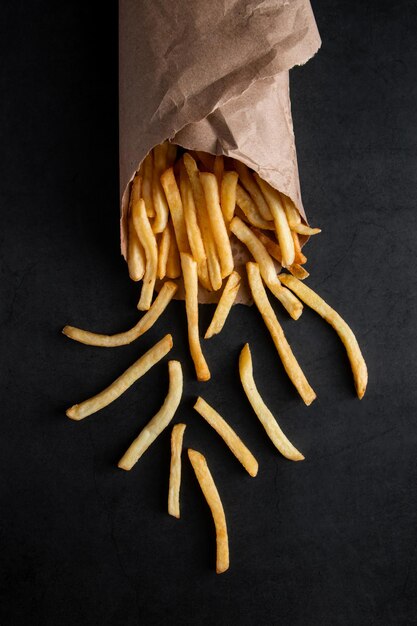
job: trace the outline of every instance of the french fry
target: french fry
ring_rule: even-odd
[[[167,227],[170,231],[170,245],[168,253],[167,263],[166,268],[166,276],[171,279],[179,278],[181,275],[181,270],[180,257],[177,243],[174,232],[173,226],[171,221],[169,221]]]
[[[226,571],[229,567],[229,551],[227,527],[225,515],[221,499],[209,469],[205,458],[202,454],[189,448],[188,453],[190,461],[201,489],[212,514],[216,532],[216,573],[220,574]]]
[[[236,203],[236,190],[238,178],[238,173],[231,171],[229,172],[224,172],[221,184],[221,191],[220,195],[221,201],[221,208],[226,226],[228,227],[233,217]]]
[[[258,463],[252,454],[235,432],[219,413],[205,401],[202,397],[198,397],[196,402],[194,408],[210,425],[220,436],[234,455],[252,477],[256,477],[258,470]]]
[[[293,264],[295,255],[294,249],[294,245],[286,215],[279,192],[256,174],[254,175],[260,187],[269,206],[275,225],[278,242],[280,246],[282,257],[282,266],[287,267]]]
[[[252,230],[258,238],[263,244],[270,255],[272,257],[280,263],[282,259],[280,250],[279,245],[264,233],[258,229],[253,228]],[[295,263],[287,268],[289,272],[301,280],[303,280],[309,276],[309,274],[300,264]]]
[[[294,263],[297,264],[302,264],[306,263],[307,259],[307,257],[302,253],[298,235],[296,232],[292,231],[291,230],[291,234],[293,239],[295,256],[294,257]]]
[[[197,264],[189,254],[181,253],[181,265],[183,276],[185,291],[185,299],[190,352],[195,368],[198,381],[206,381],[210,379],[210,372],[201,348],[199,335],[198,316],[198,283]]]
[[[230,229],[236,236],[241,241],[245,244],[259,266],[264,281],[275,296],[283,305],[293,319],[298,319],[302,313],[303,308],[301,302],[296,298],[292,298],[290,291],[284,288],[281,284],[277,275],[276,269],[272,260],[266,249],[250,228],[241,221],[238,217],[234,217],[230,225]]]
[[[169,481],[168,502],[168,513],[174,517],[180,519],[180,503],[179,499],[181,480],[181,456],[184,432],[186,427],[186,424],[179,423],[174,426],[171,435],[171,457]]]
[[[310,405],[312,401],[316,398],[316,394],[309,384],[303,372],[294,355],[267,297],[262,281],[258,265],[250,262],[246,264],[250,288],[256,305],[261,314],[266,325],[270,333],[285,370],[302,398],[306,405]]]
[[[188,240],[181,197],[175,178],[172,166],[161,175],[161,183],[166,195],[171,216],[178,248],[180,253],[186,253],[190,251],[190,248]]]
[[[154,167],[153,171],[152,188],[152,195],[153,205],[156,216],[152,226],[154,233],[162,233],[166,226],[169,215],[169,209],[165,195],[160,181],[160,177],[167,167],[167,154],[168,144],[164,143],[156,146],[153,150]]]
[[[178,289],[176,283],[167,281],[163,285],[158,295],[148,311],[147,311],[135,326],[128,331],[112,335],[100,334],[87,331],[67,325],[63,328],[62,333],[68,337],[83,344],[101,347],[115,347],[129,344],[148,331],[160,317]]]
[[[157,271],[158,253],[156,240],[149,221],[147,214],[144,200],[142,198],[133,202],[132,209],[132,217],[136,232],[144,248],[146,259],[146,265],[143,280],[140,298],[137,306],[139,310],[148,310],[151,304],[156,279]]]
[[[292,231],[302,235],[306,235],[308,236],[317,234],[321,232],[321,229],[317,228],[312,228],[301,223],[301,217],[299,212],[294,205],[290,198],[289,198],[284,194],[280,193],[281,197],[284,208],[287,218],[288,223]]]
[[[241,278],[238,272],[233,271],[227,281],[215,311],[211,322],[207,330],[204,338],[208,339],[221,332],[231,308],[235,300],[240,287]]]
[[[211,228],[215,242],[220,263],[221,271],[221,277],[224,278],[230,275],[234,268],[233,257],[230,242],[227,230],[220,205],[219,194],[219,190],[215,175],[210,173],[200,173],[200,180],[202,184],[205,196],[207,209],[210,221]]]
[[[128,229],[128,246],[127,259],[130,278],[134,281],[138,281],[142,279],[145,272],[145,254],[141,243],[138,237],[133,223],[132,214],[132,208],[133,198],[137,199],[140,198],[141,188],[141,179],[139,175],[136,175],[133,180],[131,189],[129,206]]]
[[[218,191],[220,196],[221,185],[224,169],[224,160],[223,156],[216,156],[214,162],[213,168],[213,172],[216,178],[218,186]]]
[[[142,184],[142,196],[144,200],[146,209],[147,216],[152,219],[155,215],[155,212],[153,204],[152,193],[153,167],[153,156],[151,151],[145,158],[141,166]]]
[[[66,415],[71,419],[78,421],[98,411],[108,405],[119,397],[135,382],[146,373],[149,369],[163,358],[171,349],[173,345],[172,335],[168,334],[151,348],[130,367],[108,387],[98,394],[80,403],[73,406],[66,411]]]
[[[222,281],[220,265],[217,253],[215,241],[212,233],[203,188],[199,176],[199,171],[196,163],[189,153],[184,153],[184,162],[190,181],[202,235],[207,258],[207,262],[210,281],[212,289],[216,291],[220,289],[222,285]]]
[[[150,446],[160,434],[169,424],[173,418],[181,400],[183,388],[183,378],[181,365],[179,361],[172,360],[168,362],[169,380],[169,390],[161,409],[158,411],[133,442],[118,463],[118,467],[127,471],[131,470],[143,454]]]
[[[240,179],[243,185],[248,192],[255,204],[264,220],[268,221],[273,219],[273,217],[269,206],[265,199],[263,194],[246,165],[236,160],[235,165],[237,171]]]
[[[286,285],[299,296],[301,300],[315,311],[327,322],[331,325],[339,336],[345,347],[352,369],[356,391],[359,399],[363,397],[365,393],[367,385],[368,377],[367,367],[363,357],[356,338],[352,330],[336,311],[329,306],[318,294],[294,277],[295,276],[285,275],[282,278],[285,285]]]
[[[273,415],[264,402],[256,386],[253,376],[253,370],[251,354],[249,344],[246,343],[240,354],[239,361],[239,370],[241,382],[247,397],[254,411],[271,441],[283,456],[290,460],[297,461],[304,460],[305,457],[295,448],[282,431]]]
[[[171,241],[171,230],[167,225],[162,233],[159,241],[158,252],[158,257],[157,274],[159,279],[161,280],[166,277],[167,263]]]
[[[245,215],[250,224],[258,228],[265,229],[275,229],[274,223],[271,221],[266,221],[260,214],[256,205],[248,193],[237,183],[236,192],[236,203]]]

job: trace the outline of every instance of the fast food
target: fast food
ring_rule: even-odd
[[[99,334],[66,325],[61,332],[68,337],[83,344],[104,347],[115,347],[129,344],[149,330],[159,318],[177,291],[177,284],[167,280],[163,285],[158,295],[148,310],[134,327],[127,331],[112,335]]]
[[[143,278],[145,271],[145,255],[143,247],[139,239],[133,222],[132,211],[132,205],[135,200],[139,200],[141,192],[141,178],[137,173],[132,182],[129,207],[128,226],[128,237],[127,260],[130,278],[134,281],[138,281]]]
[[[234,270],[230,275],[227,281],[218,303],[211,322],[207,330],[204,338],[207,339],[212,337],[216,334],[220,333],[226,321],[227,317],[239,291],[241,280],[240,274]]]
[[[232,171],[224,172],[221,183],[221,208],[223,213],[223,217],[227,228],[228,228],[234,214],[236,203],[236,197],[238,174]]]
[[[337,312],[333,309],[316,293],[313,290],[293,276],[287,275],[283,275],[283,282],[303,300],[308,306],[314,310],[334,328],[345,346],[352,369],[356,390],[359,400],[363,397],[365,393],[367,385],[368,377],[367,367],[358,344],[356,337],[350,328]]]
[[[181,478],[181,456],[184,432],[186,428],[186,424],[180,423],[173,426],[171,437],[171,456],[169,480],[168,505],[168,513],[174,517],[180,519],[180,502],[179,498],[180,494]]]
[[[148,370],[165,356],[171,349],[173,345],[172,335],[168,334],[153,346],[108,387],[98,394],[80,403],[73,406],[66,411],[66,415],[71,419],[79,421],[105,407],[122,395],[133,383],[145,374]]]
[[[154,165],[152,183],[152,198],[155,215],[155,219],[152,226],[154,233],[162,233],[166,227],[169,215],[169,210],[166,198],[161,184],[160,177],[167,168],[167,158],[168,144],[164,142],[163,144],[156,146],[153,151]]]
[[[219,413],[200,396],[193,407],[212,427],[220,436],[235,456],[240,462],[249,474],[253,477],[257,476],[258,468],[258,463],[252,454],[235,432]]]
[[[203,494],[210,508],[215,526],[216,534],[216,574],[224,573],[229,567],[229,551],[227,525],[224,511],[220,496],[207,464],[205,457],[200,453],[192,449],[188,449],[188,456]]]
[[[239,355],[239,370],[241,382],[247,397],[253,409],[264,428],[267,434],[275,446],[285,458],[295,461],[304,460],[304,456],[295,448],[282,431],[273,415],[264,402],[256,386],[253,376],[253,371],[252,360],[249,345],[247,342]]]
[[[139,310],[148,310],[151,304],[153,295],[157,272],[158,254],[156,239],[151,227],[147,213],[144,200],[141,198],[132,203],[132,217],[134,226],[139,239],[145,251],[146,263],[145,270],[140,298],[137,306]]]
[[[143,454],[155,440],[159,435],[169,424],[173,418],[181,400],[183,389],[183,378],[181,365],[179,361],[172,360],[168,362],[169,378],[169,391],[161,408],[140,433],[130,446],[118,463],[118,467],[127,471],[131,470]]]

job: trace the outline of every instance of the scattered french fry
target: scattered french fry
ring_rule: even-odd
[[[190,181],[202,235],[207,258],[207,262],[210,281],[212,289],[216,291],[220,289],[222,285],[222,281],[220,265],[217,253],[216,246],[211,229],[204,192],[199,176],[199,171],[196,163],[189,153],[184,153],[184,162]]]
[[[210,379],[210,372],[202,351],[199,336],[198,313],[198,282],[197,265],[190,255],[181,253],[181,266],[184,280],[186,312],[187,318],[189,344],[191,356],[193,360],[198,381],[206,381]]]
[[[173,226],[171,221],[169,221],[167,227],[170,231],[170,243],[167,260],[166,267],[166,276],[171,279],[179,278],[181,274],[181,269],[179,252],[177,243],[174,232]]]
[[[301,217],[299,212],[296,208],[291,200],[285,195],[281,193],[281,197],[282,201],[289,225],[291,230],[299,234],[308,236],[317,234],[321,232],[321,229],[317,228],[312,228],[301,223]]]
[[[250,288],[256,305],[261,314],[266,325],[270,333],[285,370],[302,398],[306,405],[310,405],[312,401],[316,398],[316,394],[309,384],[303,372],[294,355],[267,297],[265,289],[263,285],[258,265],[250,262],[246,264]]]
[[[226,571],[229,567],[229,551],[227,527],[225,515],[221,499],[209,469],[205,458],[202,454],[189,448],[188,455],[201,489],[212,514],[216,532],[216,573],[220,574]]]
[[[79,421],[105,407],[122,395],[132,384],[146,373],[149,369],[163,358],[171,349],[173,345],[172,335],[168,334],[151,348],[108,387],[103,391],[87,400],[73,406],[66,411],[66,415],[71,419]]]
[[[281,302],[293,319],[298,319],[302,313],[303,308],[301,302],[296,298],[292,298],[291,292],[283,287],[279,280],[275,266],[265,247],[250,228],[245,224],[238,217],[234,217],[230,225],[230,229],[236,236],[241,241],[245,244],[259,266],[261,273],[263,279],[277,299]]]
[[[236,203],[242,211],[250,224],[258,228],[262,229],[275,230],[274,222],[265,220],[260,214],[256,205],[248,193],[237,183],[236,192]]]
[[[155,212],[153,204],[152,193],[153,167],[153,156],[151,151],[145,158],[143,162],[141,167],[142,179],[142,196],[144,200],[147,214],[148,218],[153,218],[155,216]]]
[[[155,415],[132,443],[118,463],[118,467],[127,471],[131,470],[143,454],[150,446],[160,434],[169,424],[173,418],[181,400],[183,389],[183,378],[181,365],[179,361],[172,360],[168,362],[169,378],[169,391],[161,408]]]
[[[317,313],[334,328],[345,346],[352,369],[357,394],[360,400],[364,395],[366,390],[368,378],[367,367],[363,357],[356,338],[352,330],[336,311],[329,306],[318,294],[294,277],[289,275],[282,275],[283,283],[296,293],[298,297]]]
[[[275,226],[278,242],[280,246],[282,258],[282,266],[287,267],[293,264],[295,255],[294,249],[294,245],[286,215],[279,192],[256,174],[254,175],[262,191],[269,206]]]
[[[304,460],[304,456],[295,448],[282,431],[273,415],[264,402],[256,386],[253,376],[253,371],[252,360],[249,345],[246,343],[240,354],[239,361],[239,370],[241,382],[247,397],[254,411],[270,439],[283,456],[290,460],[297,461]]]
[[[235,456],[251,476],[256,477],[258,470],[258,463],[252,454],[235,432],[219,413],[205,401],[202,397],[198,397],[196,402],[194,408],[210,425],[220,436]]]
[[[141,183],[141,179],[139,175],[136,175],[132,182],[129,207],[128,228],[128,244],[127,259],[130,279],[137,282],[143,278],[145,271],[145,255],[143,247],[138,237],[133,223],[132,212],[132,204],[135,199],[140,199]]]
[[[242,184],[248,192],[255,204],[264,220],[268,221],[273,219],[270,207],[268,205],[261,190],[255,181],[247,166],[240,162],[235,160],[235,166]]]
[[[154,165],[152,183],[152,198],[154,210],[156,215],[152,226],[154,233],[162,233],[165,229],[169,215],[169,210],[166,198],[161,184],[160,177],[167,167],[167,154],[168,144],[164,143],[154,147],[153,153]]]
[[[219,190],[215,175],[210,173],[200,173],[200,180],[202,184],[206,201],[206,205],[210,221],[212,231],[216,246],[221,268],[221,277],[224,278],[230,275],[233,270],[233,259],[230,241],[220,205],[219,194]]]
[[[128,331],[112,335],[94,333],[70,326],[65,326],[62,331],[63,334],[70,338],[83,344],[101,347],[115,347],[129,344],[148,331],[160,317],[178,289],[176,283],[167,281],[163,285],[159,293],[150,308],[143,316],[135,326]]]
[[[272,257],[280,263],[282,259],[280,249],[278,244],[272,240],[264,233],[258,229],[252,229],[255,234],[261,242],[265,247],[270,255]],[[300,264],[295,263],[287,268],[289,272],[301,280],[303,280],[309,276],[309,274]]]
[[[301,265],[295,263],[287,268],[290,273],[294,276],[300,280],[303,280],[309,277],[309,272]]]
[[[233,270],[227,281],[217,306],[211,322],[205,334],[205,339],[208,339],[221,332],[231,308],[235,300],[240,287],[241,279],[240,274]]]
[[[190,248],[188,240],[183,208],[181,197],[175,178],[172,166],[161,175],[161,183],[166,195],[171,216],[178,248],[180,253],[186,253],[190,251]]]
[[[167,267],[167,263],[171,241],[171,230],[167,224],[160,237],[158,249],[158,256],[157,275],[160,280],[164,279],[166,275]]]
[[[229,172],[224,172],[221,184],[221,191],[220,196],[222,213],[227,227],[228,227],[234,215],[236,200],[236,192],[238,177],[238,173],[231,171]]]
[[[174,517],[180,519],[180,498],[179,500],[181,481],[181,455],[183,443],[183,438],[186,424],[180,423],[174,426],[171,435],[171,457],[169,481],[168,504],[168,513]]]
[[[142,198],[133,202],[132,209],[132,217],[136,232],[144,248],[146,260],[146,264],[140,298],[137,306],[139,310],[148,310],[151,304],[153,295],[157,272],[158,254],[156,239],[151,227],[147,214],[144,200]]]

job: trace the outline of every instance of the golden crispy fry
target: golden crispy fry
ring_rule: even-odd
[[[302,264],[306,263],[307,259],[307,257],[302,253],[298,235],[296,232],[292,231],[291,230],[291,234],[293,239],[295,256],[294,257],[294,263],[297,264]]]
[[[287,267],[293,264],[295,256],[293,238],[292,240],[291,232],[283,206],[279,192],[256,174],[254,175],[263,193],[271,211],[275,225],[278,242],[280,246],[282,257],[282,266]]]
[[[267,235],[258,229],[254,228],[252,230],[261,242],[265,247],[270,255],[272,257],[280,263],[282,259],[281,255],[281,251],[278,244],[274,241],[270,239]],[[287,268],[289,272],[301,280],[303,280],[309,276],[309,273],[300,265],[296,263]]]
[[[91,398],[73,406],[66,411],[66,415],[70,418],[78,421],[100,410],[115,400],[120,396],[137,380],[142,376],[154,365],[164,357],[171,349],[173,345],[172,335],[168,334],[150,349],[141,357],[107,388]]]
[[[166,277],[173,279],[180,277],[181,273],[180,257],[172,223],[173,222],[169,221],[167,227],[170,232],[170,246],[168,252],[167,262],[166,267]]]
[[[141,179],[139,175],[135,175],[132,183],[129,206],[128,229],[128,250],[127,259],[130,278],[135,281],[138,281],[142,279],[145,271],[145,255],[143,247],[136,233],[132,217],[132,209],[133,199],[139,199],[141,191]]]
[[[179,499],[181,480],[181,456],[184,432],[186,427],[186,424],[179,423],[174,426],[171,435],[171,457],[169,481],[168,504],[168,513],[173,516],[179,519],[180,517],[180,503]]]
[[[287,268],[290,273],[294,276],[300,280],[303,280],[309,277],[309,273],[305,268],[300,265],[295,263],[288,268]]]
[[[216,573],[220,574],[226,571],[229,567],[229,552],[227,528],[223,506],[217,489],[204,456],[195,450],[189,449],[188,455],[201,489],[211,511],[215,525],[216,535]]]
[[[132,209],[132,217],[136,232],[144,248],[146,259],[146,264],[140,298],[137,306],[139,310],[148,310],[151,304],[153,295],[157,272],[158,253],[156,239],[151,227],[146,211],[144,200],[142,198],[133,202]]]
[[[157,276],[161,281],[166,275],[167,260],[171,243],[171,231],[167,224],[162,234],[159,241],[158,250],[158,255]]]
[[[205,196],[207,209],[220,263],[221,271],[221,277],[224,278],[230,275],[233,270],[234,265],[232,252],[229,238],[220,205],[219,196],[219,190],[215,175],[210,173],[200,173],[200,180],[202,184]]]
[[[254,263],[246,263],[250,288],[256,305],[261,314],[273,340],[284,367],[287,373],[306,405],[310,405],[312,401],[316,398],[316,394],[309,384],[294,355],[281,327],[269,302],[263,285],[258,265]]]
[[[253,409],[264,428],[267,434],[275,446],[285,458],[295,461],[304,460],[305,457],[295,448],[282,431],[273,415],[264,402],[256,386],[253,376],[253,368],[251,355],[248,342],[246,343],[240,354],[239,361],[239,370],[241,382],[247,397]]]
[[[283,275],[283,282],[293,291],[310,307],[315,311],[333,327],[339,336],[345,346],[352,369],[356,391],[359,398],[363,397],[366,390],[368,378],[367,367],[358,344],[356,337],[350,328],[337,312],[333,309],[315,292],[293,276],[287,275]]]
[[[213,172],[215,176],[217,181],[219,194],[220,194],[222,178],[223,178],[224,166],[224,160],[223,156],[216,156],[214,162],[213,168]]]
[[[193,195],[206,253],[209,276],[212,289],[216,291],[220,289],[222,285],[222,280],[219,260],[217,254],[216,246],[211,229],[204,192],[199,176],[199,171],[195,161],[188,153],[184,153],[184,162],[191,184]]]
[[[169,391],[161,408],[144,428],[130,446],[118,463],[118,467],[127,471],[131,470],[143,454],[150,446],[164,429],[167,427],[173,418],[181,400],[183,388],[183,378],[181,365],[179,361],[172,360],[168,362],[169,378]]]
[[[179,251],[186,253],[190,251],[190,248],[188,240],[181,197],[175,178],[172,166],[161,175],[161,183],[165,193],[168,203],[174,229],[176,239]]]
[[[199,397],[196,402],[194,408],[212,427],[220,436],[235,456],[251,476],[256,477],[258,470],[258,463],[252,454],[236,433],[218,412],[213,409],[203,398]]]
[[[168,144],[164,142],[163,144],[156,146],[153,151],[154,166],[152,184],[152,195],[153,205],[156,216],[153,225],[152,225],[154,233],[162,233],[166,226],[169,215],[169,210],[166,198],[160,181],[160,177],[167,167],[167,152]]]
[[[180,190],[184,213],[185,224],[192,255],[194,259],[198,263],[206,260],[206,254],[200,229],[198,224],[197,213],[190,181],[184,164],[182,161],[180,171]]]
[[[281,302],[293,319],[298,319],[302,313],[303,308],[301,302],[296,298],[292,298],[291,292],[283,287],[279,280],[275,266],[271,258],[263,244],[259,241],[253,231],[238,218],[234,217],[229,228],[236,236],[241,241],[245,244],[259,266],[263,279],[277,299]]]
[[[236,203],[236,190],[238,178],[238,174],[235,172],[224,172],[221,184],[221,191],[220,195],[221,201],[221,208],[226,226],[228,227],[233,217]]]
[[[261,229],[275,229],[273,222],[264,220],[258,210],[257,206],[247,192],[237,183],[236,192],[236,203],[245,215],[250,224]]]
[[[211,338],[213,336],[220,333],[225,323],[230,310],[235,300],[240,287],[241,278],[238,272],[233,271],[227,281],[215,311],[211,322],[205,334],[205,339]]]
[[[149,330],[159,318],[166,308],[177,290],[177,284],[169,281],[164,283],[157,297],[149,309],[134,327],[127,331],[113,335],[109,335],[94,333],[70,326],[65,326],[62,331],[63,334],[70,338],[83,344],[101,347],[115,347],[129,344]]]
[[[199,151],[195,151],[196,156],[207,170],[208,171],[213,173],[214,169],[215,156],[211,154],[205,152]]]
[[[299,234],[308,236],[317,234],[321,232],[321,229],[317,228],[312,228],[301,223],[301,217],[299,212],[294,205],[290,198],[285,195],[281,193],[281,197],[282,201],[289,225],[291,230]]]
[[[246,165],[238,161],[235,161],[235,166],[243,185],[251,197],[264,220],[268,221],[273,219],[272,214],[267,202],[266,202],[263,194]]]
[[[166,142],[167,144],[166,164],[168,168],[169,167],[173,166],[175,162],[177,153],[177,145],[173,144],[169,142]]]
[[[200,381],[206,381],[210,379],[210,372],[201,348],[199,335],[198,316],[198,282],[197,265],[190,255],[181,253],[181,265],[183,276],[185,291],[185,299],[188,331],[188,335],[190,351],[195,367],[197,378]]]
[[[141,166],[140,170],[142,178],[142,196],[145,202],[146,210],[148,218],[153,218],[155,216],[155,212],[153,204],[152,193],[153,167],[153,156],[151,151],[145,158]]]

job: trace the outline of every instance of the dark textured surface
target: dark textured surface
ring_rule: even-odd
[[[91,3],[61,2],[1,3],[1,258],[1,347],[0,486],[1,578],[0,623],[4,626],[109,626],[145,624],[348,625],[417,623],[417,601],[416,334],[415,258],[417,156],[416,3],[325,1],[313,3],[324,46],[312,62],[291,72],[292,98],[304,202],[311,221],[324,229],[308,246],[310,285],[337,307],[356,332],[371,371],[368,391],[362,403],[355,398],[346,356],[334,332],[308,309],[296,324],[275,306],[295,351],[320,399],[306,409],[288,382],[256,310],[236,307],[226,332],[204,345],[214,378],[206,386],[191,382],[193,370],[186,350],[184,305],[173,304],[158,325],[134,345],[109,351],[73,344],[59,333],[66,322],[109,333],[127,328],[136,321],[137,287],[130,282],[118,249],[117,110],[117,7],[100,3],[100,20]],[[164,433],[129,475],[114,466],[134,435],[159,406],[167,387],[166,362],[157,366],[114,405],[78,424],[65,418],[65,408],[103,388],[169,329],[175,337],[173,355],[182,359],[187,382],[184,403],[176,418],[188,422],[184,442],[205,452],[224,501],[230,532],[231,570],[222,576],[215,576],[213,524],[187,461],[184,465],[181,521],[166,515],[169,432]],[[240,390],[235,363],[244,340],[250,341],[259,387],[291,439],[305,453],[306,462],[293,464],[280,457],[266,438]],[[198,392],[225,414],[260,461],[259,478],[251,479],[191,407]],[[207,325],[212,309],[202,310],[202,328]]]

